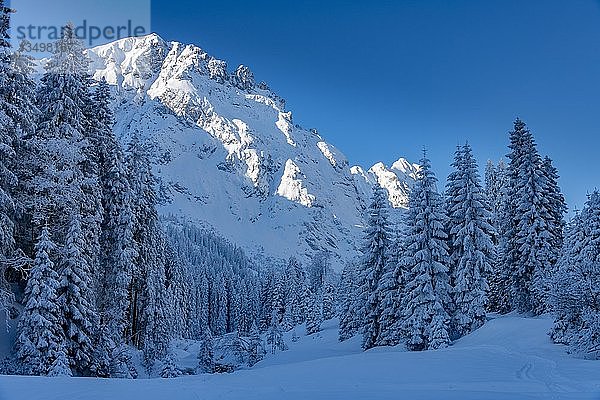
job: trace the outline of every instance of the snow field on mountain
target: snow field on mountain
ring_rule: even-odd
[[[265,84],[257,82],[248,67],[241,66],[234,70],[197,46],[165,41],[155,34],[124,39],[88,50],[92,74],[96,80],[104,78],[113,88],[116,119],[115,133],[125,144],[136,131],[151,147],[156,157],[155,171],[161,182],[162,203],[159,211],[164,215],[174,215],[214,230],[243,248],[254,258],[287,258],[292,252],[306,265],[315,253],[324,250],[331,254],[332,267],[338,271],[358,254],[354,244],[363,231],[356,229],[364,223],[364,207],[369,203],[373,186],[378,182],[386,188],[390,204],[396,207],[406,207],[408,193],[418,167],[401,158],[389,168],[381,163],[367,171],[359,167],[352,169],[342,151],[324,140],[316,130],[303,128],[295,123],[292,112],[286,109],[285,102]]]
[[[600,364],[594,361],[576,359],[566,353],[564,347],[552,344],[547,335],[553,321],[550,317],[526,318],[509,315],[494,319],[472,334],[459,340],[447,349],[421,352],[406,352],[401,347],[389,348],[376,348],[363,353],[360,349],[360,337],[341,343],[337,342],[337,320],[324,322],[323,332],[310,336],[303,336],[303,328],[297,327],[300,341],[292,343],[289,332],[286,337],[290,349],[267,357],[253,368],[225,374],[190,376],[172,379],[129,380],[84,378],[0,377],[0,400],[105,399],[142,399],[146,400],[171,399],[183,400],[206,399],[445,399],[475,400],[498,399],[600,399]],[[193,362],[195,355],[178,353],[182,364]]]

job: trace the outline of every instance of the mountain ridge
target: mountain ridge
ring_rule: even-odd
[[[348,261],[357,256],[356,244],[364,221],[364,213],[376,181],[387,190],[391,206],[400,210],[407,205],[408,193],[419,167],[401,158],[389,168],[380,162],[366,170],[358,166],[351,166],[341,151],[325,141],[316,129],[306,129],[294,123],[292,112],[286,109],[284,100],[263,82],[257,83],[251,70],[242,64],[230,73],[225,61],[212,57],[198,46],[166,41],[155,34],[123,39],[88,50],[93,78],[106,80],[113,88],[115,95],[116,134],[124,144],[136,133],[152,147],[164,202],[161,206],[161,213],[208,225],[257,257],[287,258],[294,253],[306,263],[317,252],[330,252],[333,267],[339,270]]]

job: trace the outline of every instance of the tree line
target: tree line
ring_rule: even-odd
[[[362,348],[403,343],[410,351],[442,348],[483,325],[489,312],[505,313],[513,311],[533,316],[555,311],[557,319],[551,335],[556,342],[569,344],[574,351],[596,358],[600,349],[596,334],[600,330],[597,298],[600,255],[598,215],[599,197],[597,191],[591,194],[585,208],[567,226],[564,218],[567,208],[558,184],[558,173],[550,158],[540,156],[533,135],[522,120],[516,119],[510,133],[508,162],[488,162],[483,185],[469,144],[457,147],[444,194],[439,193],[429,160],[424,153],[415,185],[409,196],[409,206],[400,226],[390,226],[385,191],[377,186],[368,211],[368,220],[364,233],[362,259],[347,266],[341,276],[339,338],[343,341],[357,334],[362,335]]]

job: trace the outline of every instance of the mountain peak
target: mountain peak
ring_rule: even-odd
[[[262,83],[257,83],[251,69],[243,64],[230,72],[226,62],[208,54],[198,46],[176,42],[166,42],[156,34],[124,39],[88,50],[93,76],[97,80],[103,78],[116,87],[116,135],[126,143],[135,131],[153,148],[155,155],[155,171],[160,180],[161,192],[165,200],[160,211],[213,229],[258,257],[286,258],[293,253],[307,263],[318,250],[332,253],[333,268],[339,269],[357,254],[356,244],[364,221],[364,209],[371,196],[373,183],[378,182],[387,189],[393,207],[405,207],[410,176],[401,178],[402,171],[409,171],[411,163],[406,162],[391,170],[380,162],[366,172],[361,168],[351,168],[342,152],[324,140],[316,130],[307,130],[293,123],[292,114],[285,109],[285,102]]]

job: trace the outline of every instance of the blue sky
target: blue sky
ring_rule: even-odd
[[[233,66],[243,63],[250,66],[259,80],[264,80],[285,99],[299,124],[317,128],[326,139],[341,149],[353,163],[369,166],[380,159],[389,165],[401,155],[416,161],[423,146],[427,146],[434,167],[442,180],[448,172],[455,145],[468,140],[473,146],[480,163],[503,156],[507,151],[507,134],[516,116],[523,118],[535,134],[541,152],[552,157],[561,174],[561,184],[570,206],[582,207],[586,192],[600,186],[600,164],[597,158],[600,146],[600,3],[596,1],[521,0],[487,1],[472,0],[382,1],[358,2],[330,0],[278,1],[183,1],[152,0],[152,28],[166,39],[194,43]]]
[[[600,146],[600,0],[510,0],[496,1],[464,0],[376,1],[306,0],[300,1],[276,0],[235,1],[152,0],[151,29],[166,39],[197,44],[213,55],[227,61],[231,69],[242,63],[250,66],[258,80],[264,80],[286,100],[296,122],[308,128],[317,128],[324,137],[343,151],[352,163],[369,166],[378,161],[390,164],[401,156],[417,162],[423,146],[427,147],[434,168],[443,182],[448,173],[455,146],[469,140],[482,166],[488,158],[496,160],[507,153],[507,133],[517,115],[526,121],[536,136],[541,153],[552,157],[561,174],[561,184],[570,206],[582,206],[587,192],[600,185],[600,164],[596,159]],[[82,17],[99,25],[122,25],[130,19],[145,26],[150,10],[150,0],[105,0],[55,0],[49,10],[45,0],[14,0],[10,3],[19,11],[14,22],[58,24],[66,18],[78,23]]]

